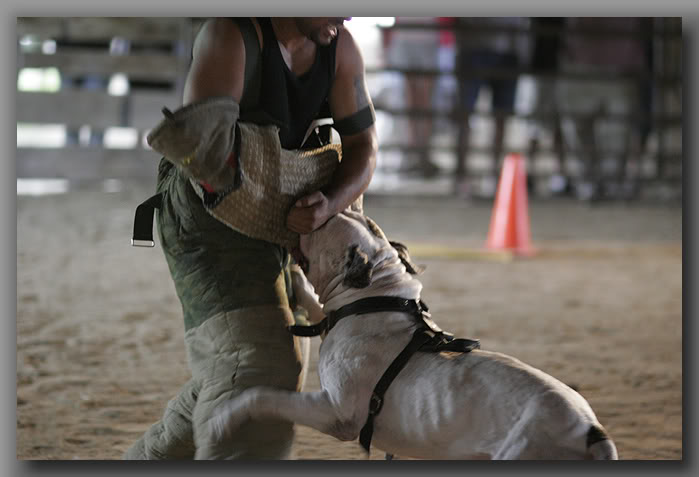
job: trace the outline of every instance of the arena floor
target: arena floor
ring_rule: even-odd
[[[677,205],[612,204],[592,207],[573,201],[529,202],[533,243],[539,252],[531,259],[483,253],[492,205],[439,198],[405,197],[367,196],[364,209],[392,239],[408,244],[417,263],[425,265],[423,297],[440,327],[458,336],[480,338],[483,348],[511,354],[580,389],[616,442],[621,459],[682,459],[682,209]],[[17,198],[17,458],[24,460],[118,459],[126,449],[162,412],[165,404],[188,378],[181,313],[159,244],[154,250],[129,246],[134,209],[151,191],[138,186],[109,194],[89,188],[59,195]],[[341,442],[306,428],[298,428],[294,455],[300,459],[365,459],[357,442]],[[315,369],[319,340],[314,338],[307,389],[318,389]],[[381,451],[373,451],[371,459],[384,459]]]

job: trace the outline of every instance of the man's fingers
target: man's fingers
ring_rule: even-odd
[[[290,213],[287,219],[287,228],[293,232],[298,233],[307,233],[306,228],[308,228],[304,226],[304,221],[299,217],[296,214]]]
[[[288,229],[294,232],[302,234],[306,234],[310,233],[322,225],[327,219],[327,199],[321,191],[317,191],[298,200],[288,213],[286,224]]]
[[[313,205],[321,201],[323,197],[321,192],[318,191],[313,193],[298,200],[295,204],[296,207],[308,207]]]

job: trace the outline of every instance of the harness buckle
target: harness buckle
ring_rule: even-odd
[[[428,316],[432,316],[429,312],[429,308],[426,303],[421,300],[422,299],[416,299],[415,302],[417,306],[417,309],[419,313],[425,314]]]
[[[383,405],[383,399],[373,392],[372,395],[370,399],[369,408],[369,414],[371,415],[375,415],[379,413]]]
[[[431,319],[429,314],[422,313],[422,320],[423,322],[433,333],[438,334],[442,334],[444,333],[438,325]]]

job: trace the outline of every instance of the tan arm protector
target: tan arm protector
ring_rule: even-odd
[[[149,145],[168,160],[178,166],[186,175],[194,180],[207,183],[216,191],[224,191],[234,184],[235,170],[227,165],[227,160],[234,149],[236,126],[240,111],[238,103],[231,97],[218,97],[202,100],[182,107],[173,112],[164,109],[165,118],[149,133],[147,140]]]

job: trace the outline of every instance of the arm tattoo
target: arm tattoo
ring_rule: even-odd
[[[358,75],[354,77],[354,88],[355,98],[357,110],[360,110],[368,105],[369,103],[368,95],[366,91],[364,79],[364,75]]]

